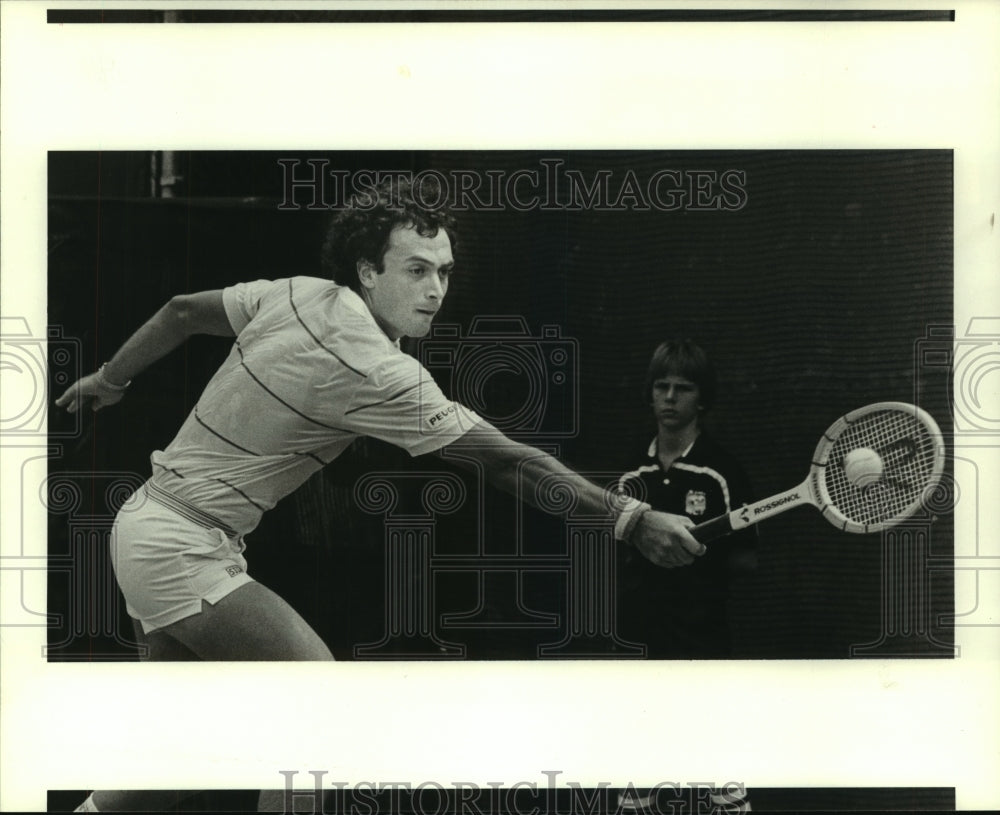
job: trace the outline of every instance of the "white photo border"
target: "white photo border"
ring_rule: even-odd
[[[1000,108],[1000,7],[987,1],[880,3],[880,9],[956,9],[955,22],[593,24],[59,25],[45,23],[49,7],[154,8],[162,4],[6,2],[2,4],[0,296],[3,314],[46,326],[46,157],[49,150],[629,148],[709,149],[928,148],[955,150],[955,324],[960,333],[974,318],[1000,315],[997,291]],[[339,781],[544,782],[546,770],[586,786],[655,780],[744,782],[749,786],[954,786],[960,810],[1000,807],[995,777],[1000,725],[996,690],[1000,658],[995,586],[998,552],[986,551],[995,516],[980,528],[980,592],[991,626],[955,628],[959,659],[744,663],[722,672],[717,664],[628,664],[560,663],[261,665],[48,664],[42,656],[45,628],[3,625],[0,810],[44,810],[46,790],[129,787],[231,789],[280,786],[282,770],[324,770]],[[17,494],[26,453],[2,441],[3,557],[45,558],[45,515]],[[22,611],[11,598],[45,596],[44,571],[0,571],[3,623]],[[996,448],[983,443],[966,450],[980,468],[982,495],[997,495]],[[730,738],[703,724],[695,699],[712,687],[718,718],[736,723]],[[956,610],[969,608],[976,584],[956,575]],[[274,4],[176,3],[175,7],[264,8]],[[956,548],[980,518],[956,517]],[[718,7],[793,9],[803,3],[714,4]],[[616,730],[608,729],[607,708],[614,704]]]

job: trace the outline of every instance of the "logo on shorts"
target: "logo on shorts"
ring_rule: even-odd
[[[686,493],[685,514],[693,516],[700,516],[705,514],[706,510],[706,495],[704,491],[690,490]]]
[[[230,577],[234,577],[244,572],[243,568],[239,566],[230,566],[226,568],[226,570]]]

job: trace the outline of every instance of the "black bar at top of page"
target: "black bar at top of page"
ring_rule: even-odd
[[[197,23],[201,24],[270,23],[512,23],[717,22],[955,22],[955,10],[855,9],[685,9],[478,9],[474,8],[434,9],[323,10],[173,9],[47,9],[47,22],[53,24],[136,23]]]

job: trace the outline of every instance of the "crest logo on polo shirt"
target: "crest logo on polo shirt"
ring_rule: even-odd
[[[692,516],[701,516],[705,514],[707,506],[706,492],[697,490],[690,490],[686,492],[685,505],[685,514]]]

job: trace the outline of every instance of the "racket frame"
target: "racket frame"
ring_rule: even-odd
[[[856,409],[846,414],[833,423],[822,436],[813,453],[811,466],[807,477],[796,487],[744,506],[694,527],[690,532],[698,541],[705,542],[752,525],[799,506],[808,505],[815,507],[829,522],[842,531],[858,534],[873,533],[894,525],[915,513],[922,505],[924,496],[936,486],[943,471],[944,459],[944,440],[936,422],[927,412],[914,405],[901,402],[878,402]],[[931,471],[919,495],[892,518],[879,522],[863,524],[846,517],[833,503],[826,487],[825,471],[830,464],[830,454],[841,435],[852,425],[873,413],[889,410],[910,414],[926,430],[934,445]]]

